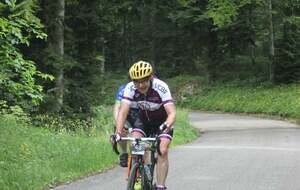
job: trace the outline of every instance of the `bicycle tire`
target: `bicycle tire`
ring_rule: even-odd
[[[139,163],[132,163],[130,173],[128,178],[127,189],[128,190],[134,190],[134,186],[136,182],[137,174],[139,167]]]
[[[153,190],[152,185],[152,180],[148,179],[148,176],[147,176],[143,167],[139,167],[139,171],[141,176],[141,180],[142,190]]]
[[[154,176],[155,164],[151,164],[150,170],[152,179],[150,179],[151,186],[153,184]]]

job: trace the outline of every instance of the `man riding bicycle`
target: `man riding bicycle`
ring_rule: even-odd
[[[130,111],[129,109],[129,114],[127,115],[126,122],[123,129],[121,136],[127,136],[130,129],[133,126],[136,119],[137,117],[138,119],[138,109],[136,105],[137,104],[131,104]],[[114,112],[114,116],[115,122],[116,123],[118,115],[120,108],[122,98],[124,93],[125,87],[127,85],[123,84],[119,87],[119,88],[115,96]],[[119,143],[121,149],[121,153],[119,159],[120,163],[119,163],[121,167],[127,167],[128,154],[127,151],[127,142],[124,141]]]
[[[157,170],[157,180],[156,189],[161,190],[166,189],[165,184],[169,166],[168,157],[168,148],[173,136],[173,130],[172,126],[175,121],[176,115],[175,105],[168,86],[165,82],[153,77],[153,70],[151,65],[147,62],[143,61],[138,62],[133,64],[129,70],[129,74],[132,81],[126,85],[116,123],[116,140],[119,142],[128,113],[132,104],[136,104],[139,109],[139,116],[136,120],[133,126],[132,135],[133,137],[137,138],[145,136],[149,136],[152,134],[161,133],[160,129],[165,128],[159,136],[161,141],[160,146],[161,155],[158,155],[156,172]]]

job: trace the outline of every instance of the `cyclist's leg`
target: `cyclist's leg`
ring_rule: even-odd
[[[127,167],[128,165],[128,156],[127,145],[127,141],[122,141],[120,142],[119,143],[119,144],[121,152],[119,159],[120,161],[120,166],[123,167]],[[126,123],[123,129],[121,136],[127,136],[128,134],[128,130],[130,126],[129,122],[126,121]]]
[[[127,153],[127,143],[126,141],[123,141],[119,142],[119,143],[121,151],[121,153]],[[124,137],[128,135],[128,124],[127,124],[128,122],[126,121],[125,125],[122,132],[121,136]]]
[[[152,133],[153,135],[153,131],[151,130],[151,126],[148,126],[146,123],[142,122],[138,117],[135,121],[134,126],[132,131],[134,132],[134,137],[149,137]],[[151,162],[151,156],[149,151],[147,151],[144,155],[144,163],[146,164],[150,164]]]
[[[157,187],[165,187],[166,177],[167,179],[169,165],[168,154],[168,149],[172,139],[173,133],[173,129],[166,134],[162,134],[159,136],[161,141],[160,144],[160,149],[161,155],[158,155],[157,162],[157,170],[156,168],[157,176]]]
[[[141,118],[136,118],[136,119],[133,126],[132,130],[131,135],[136,138],[142,137],[146,137],[147,136],[146,132],[147,132],[145,129],[145,125],[143,123],[140,119]]]

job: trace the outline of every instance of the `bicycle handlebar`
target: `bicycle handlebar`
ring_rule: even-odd
[[[139,138],[129,137],[121,137],[120,141],[126,141],[124,140],[131,141],[157,141],[157,144],[156,149],[158,154],[161,155],[160,146],[160,140],[157,136],[156,138],[152,137],[143,137]],[[114,135],[111,135],[110,140],[112,144],[113,151],[118,155],[121,153],[118,150],[117,146],[117,142]]]
[[[131,137],[121,137],[121,141],[125,140],[130,141],[156,141],[157,139],[158,138],[146,137],[137,138]]]
[[[156,146],[158,154],[161,155],[160,146],[160,142],[161,142],[159,138],[158,137],[158,133],[156,137],[143,137],[139,138],[129,137],[121,137],[120,141],[124,140],[133,141],[157,141],[157,146]],[[110,140],[112,144],[113,150],[115,153],[119,155],[121,153],[118,150],[117,145],[116,138],[115,140],[115,135],[111,135]],[[162,133],[167,127],[166,123],[164,123],[159,126],[160,133]]]

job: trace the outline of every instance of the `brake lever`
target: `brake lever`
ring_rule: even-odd
[[[113,151],[118,155],[121,153],[118,151],[117,144],[115,137],[115,135],[111,135],[110,140],[110,141],[112,145]]]

